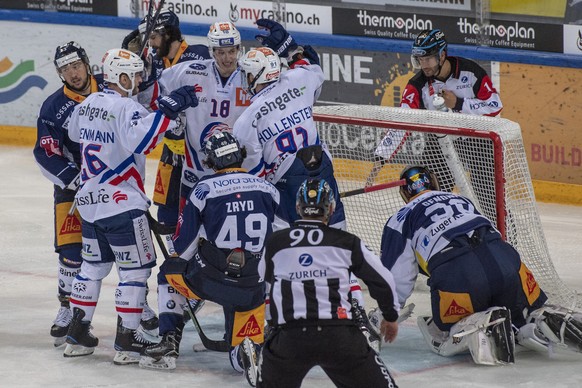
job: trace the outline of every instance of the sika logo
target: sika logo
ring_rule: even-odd
[[[62,235],[76,233],[80,233],[81,231],[81,224],[77,218],[73,215],[67,215],[67,216],[64,221],[60,230],[60,234]]]
[[[472,313],[465,308],[461,306],[454,300],[453,300],[444,315],[445,317],[448,316],[459,316],[463,317]]]
[[[128,200],[128,196],[120,191],[116,191],[112,196],[112,197],[116,204],[123,200]]]
[[[32,74],[35,70],[34,61],[30,60],[23,61],[15,66],[8,57],[4,57],[0,62],[0,104],[8,103],[17,100],[25,94],[30,88],[37,87],[40,89],[44,89],[48,82],[42,77]]]
[[[242,327],[236,335],[238,337],[250,337],[258,335],[261,333],[261,328],[257,322],[257,321],[254,315],[251,315],[247,321]]]

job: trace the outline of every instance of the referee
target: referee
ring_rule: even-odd
[[[367,284],[371,297],[377,301],[384,318],[381,324],[381,331],[385,341],[391,342],[396,338],[398,311],[394,281],[392,275],[358,237],[345,231],[328,227],[327,223],[334,210],[335,202],[333,192],[324,179],[307,179],[301,186],[297,194],[296,209],[301,218],[290,228],[273,233],[265,245],[265,253],[259,267],[259,272],[265,280],[268,298],[267,317],[271,330],[261,352],[257,387],[270,387],[285,388],[300,387],[304,377],[315,366],[320,366],[337,387],[397,387],[386,366],[377,353],[369,347],[365,337],[352,320],[351,306],[349,300],[350,276],[352,272]]]

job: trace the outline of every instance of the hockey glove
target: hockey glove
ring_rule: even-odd
[[[157,100],[159,108],[164,115],[173,120],[177,118],[180,112],[190,107],[196,107],[198,104],[198,99],[196,95],[194,86],[182,86],[169,94],[169,95],[161,97]]]
[[[258,19],[256,23],[260,30],[266,33],[257,35],[255,37],[261,44],[270,48],[276,52],[280,57],[287,58],[290,52],[293,52],[298,46],[294,39],[285,29],[281,24],[269,19]]]

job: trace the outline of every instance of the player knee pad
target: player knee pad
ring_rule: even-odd
[[[151,268],[142,268],[129,270],[123,269],[118,268],[118,276],[121,283],[133,283],[131,282],[139,283],[143,283],[144,287],[151,274]]]
[[[93,263],[84,261],[81,267],[81,269],[77,277],[79,277],[92,280],[99,281],[106,277],[110,272],[113,266],[113,262],[105,263]]]

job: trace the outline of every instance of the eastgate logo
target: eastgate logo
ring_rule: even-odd
[[[416,14],[412,14],[412,18],[408,17],[407,18],[387,16],[369,15],[366,10],[359,10],[357,17],[360,25],[365,26],[391,28],[395,28],[400,30],[404,30],[407,34],[410,30],[418,30],[433,29],[432,21],[418,18]]]
[[[524,27],[519,24],[519,22],[515,22],[515,24],[507,26],[500,24],[497,25],[491,24],[484,26],[484,33],[491,37],[498,37],[503,38],[508,41],[512,40],[516,38],[535,40],[535,29],[531,27]],[[476,35],[481,34],[481,27],[476,23],[469,22],[467,18],[459,18],[457,25],[459,27],[459,31],[464,34],[474,34]]]

